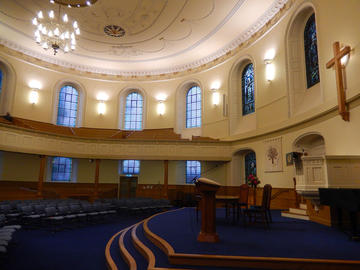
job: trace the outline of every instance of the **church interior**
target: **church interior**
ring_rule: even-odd
[[[9,269],[166,269],[360,269],[360,208],[360,55],[358,46],[360,42],[360,0],[246,0],[2,0],[0,4],[0,269]]]

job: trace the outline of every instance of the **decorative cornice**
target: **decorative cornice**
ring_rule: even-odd
[[[49,66],[60,69],[66,72],[64,69],[71,69],[72,74],[76,71],[82,74],[85,73],[100,76],[117,76],[113,79],[137,80],[142,79],[147,80],[166,79],[190,74],[210,68],[221,63],[231,57],[240,50],[250,45],[263,35],[268,30],[279,21],[282,16],[292,5],[295,0],[276,0],[268,10],[250,27],[226,46],[217,51],[213,54],[190,63],[167,68],[148,71],[123,71],[112,69],[99,68],[92,66],[77,64],[61,60],[60,58],[53,58],[26,48],[20,45],[8,40],[0,36],[0,44],[8,48],[24,55],[32,57],[34,59],[25,59],[30,62],[36,62],[45,66]],[[47,63],[40,63],[42,61]]]

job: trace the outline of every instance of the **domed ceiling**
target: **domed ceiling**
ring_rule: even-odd
[[[34,40],[35,27],[31,22],[39,10],[45,11],[58,10],[59,5],[51,3],[47,0],[3,0],[0,6],[0,43],[10,48],[52,63],[85,71],[118,75],[152,75],[182,71],[203,65],[225,54],[246,40],[268,22],[283,6],[288,0],[131,0],[98,0],[89,6],[73,7],[61,6],[61,13],[67,13],[70,18],[77,20],[82,34],[78,37],[76,50],[66,54],[59,52],[55,57],[51,50],[44,51]],[[85,1],[61,0],[65,3],[69,2],[73,3]]]

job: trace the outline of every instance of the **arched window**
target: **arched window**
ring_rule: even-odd
[[[186,183],[190,183],[188,184],[194,183],[194,179],[200,177],[201,173],[201,165],[200,161],[186,161]]]
[[[316,25],[315,18],[315,14],[312,14],[309,18],[306,24],[304,31],[304,45],[305,55],[306,69],[307,85],[307,89],[314,85],[320,81],[318,61],[317,40]]]
[[[201,126],[201,90],[199,86],[192,86],[188,91],[186,97],[186,128],[190,128],[199,127]]]
[[[125,113],[124,129],[127,130],[141,130],[142,128],[143,112],[143,98],[141,94],[137,92],[133,92],[129,94],[128,94],[126,98]]]
[[[64,85],[61,89],[59,94],[58,107],[57,119],[56,124],[58,125],[71,127],[75,127],[76,125],[77,116],[79,99],[79,94],[77,90],[77,89],[70,85]]]
[[[242,73],[242,101],[243,115],[246,115],[254,112],[255,110],[255,106],[254,101],[255,103],[254,90],[254,73],[253,64],[251,63],[247,65],[246,65]]]
[[[245,156],[245,179],[248,179],[248,177],[250,174],[255,175],[257,174],[256,169],[256,155],[254,151],[247,153]]]
[[[70,182],[72,178],[72,158],[62,157],[55,157],[52,159],[51,174],[51,181],[66,181]]]

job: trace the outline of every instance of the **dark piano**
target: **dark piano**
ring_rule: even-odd
[[[330,206],[331,216],[331,223],[333,227],[336,227],[350,234],[350,237],[355,240],[360,240],[358,228],[359,221],[358,223],[360,208],[360,189],[340,188],[319,188],[320,204]]]

